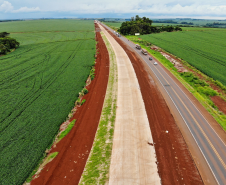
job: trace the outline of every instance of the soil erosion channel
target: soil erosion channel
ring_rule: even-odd
[[[110,185],[119,184],[160,184],[160,179],[157,170],[155,150],[152,144],[153,142],[147,116],[138,81],[134,70],[128,56],[123,49],[107,31],[101,26],[100,26],[110,43],[115,53],[116,57],[118,72],[118,88],[117,103],[115,127],[111,160],[110,169],[110,176],[109,183]]]
[[[165,185],[174,185],[189,184],[194,185],[203,184],[203,182],[193,160],[183,137],[169,109],[165,101],[153,79],[149,74],[141,60],[136,55],[133,51],[112,33],[113,32],[108,31],[122,47],[126,52],[130,59],[132,63],[137,76],[145,106],[150,126],[156,152],[158,168],[159,175],[161,179],[161,183]]]
[[[109,57],[107,49],[103,40],[99,32],[96,33],[97,45],[97,56],[95,68],[96,69],[94,81],[87,87],[89,93],[83,97],[86,99],[86,103],[77,110],[73,118],[77,120],[74,126],[68,135],[61,140],[51,152],[60,152],[57,156],[52,162],[48,163],[39,175],[39,177],[31,182],[32,185],[71,185],[78,184],[83,171],[90,151],[92,147],[93,142],[98,125],[101,113],[105,95],[107,86],[109,71]],[[96,29],[99,26],[95,25]]]

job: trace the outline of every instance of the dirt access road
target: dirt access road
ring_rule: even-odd
[[[107,49],[103,40],[99,32],[96,33],[97,47],[97,56],[95,70],[96,68],[96,77],[88,87],[89,93],[83,97],[86,99],[86,103],[77,110],[73,118],[77,120],[74,126],[68,135],[61,140],[51,152],[60,152],[57,156],[52,162],[48,163],[45,167],[41,172],[38,178],[33,180],[30,185],[74,185],[79,183],[80,178],[85,166],[88,156],[93,144],[93,142],[98,125],[101,113],[105,95],[107,86],[109,71],[109,57]]]
[[[119,184],[156,184],[154,185],[160,184],[160,179],[157,170],[155,150],[153,146],[153,141],[145,108],[137,78],[130,60],[128,56],[123,49],[107,31],[101,26],[100,26],[111,45],[115,53],[117,63],[118,75],[118,83],[117,104],[115,126],[113,145],[110,168],[110,175],[109,183],[110,185]]]
[[[123,48],[125,50],[131,61],[135,70],[139,83],[147,114],[151,130],[157,157],[158,168],[161,179],[162,184],[172,185],[173,184],[192,184],[204,184],[197,169],[191,156],[187,146],[183,137],[168,107],[165,101],[153,79],[153,78],[149,73],[146,67],[137,55],[126,45],[117,37],[113,33],[108,31]]]

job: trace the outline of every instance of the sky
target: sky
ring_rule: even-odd
[[[133,16],[138,15],[142,17],[145,16],[151,18],[189,18],[212,19],[226,19],[226,0],[165,0],[109,0],[41,0],[35,0],[37,1],[29,0],[0,0],[0,19],[17,19],[40,18],[129,18]]]

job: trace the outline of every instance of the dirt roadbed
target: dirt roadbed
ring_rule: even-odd
[[[113,34],[109,32],[118,42],[124,49],[129,57],[132,63],[136,73],[139,83],[144,101],[147,114],[151,130],[155,148],[157,157],[158,171],[161,178],[162,184],[172,185],[173,184],[204,184],[199,173],[191,156],[187,146],[183,137],[168,107],[157,86],[152,78],[148,73],[145,68],[143,64],[133,51],[132,51],[119,39]]]
[[[115,53],[117,63],[118,75],[118,85],[117,104],[115,126],[110,168],[109,178],[109,185],[122,184],[154,184],[156,185],[161,184],[157,168],[155,150],[152,144],[153,142],[148,120],[144,104],[136,75],[130,60],[128,56],[121,46],[115,40],[102,26],[100,26],[111,45]]]

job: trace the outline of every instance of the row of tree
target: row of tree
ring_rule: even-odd
[[[132,17],[130,21],[123,22],[121,26],[118,31],[122,34],[125,35],[133,35],[136,33],[140,33],[141,35],[145,34],[158,33],[165,31],[169,32],[176,31],[182,31],[182,29],[180,27],[176,26],[152,26],[152,22],[154,22],[148,18],[145,17],[141,18],[137,15],[136,14],[136,18]]]
[[[19,47],[20,43],[17,41],[16,40],[16,39],[9,37],[9,33],[5,32],[1,32],[0,35],[0,54],[3,54],[4,55],[11,51],[11,49],[13,49]]]

